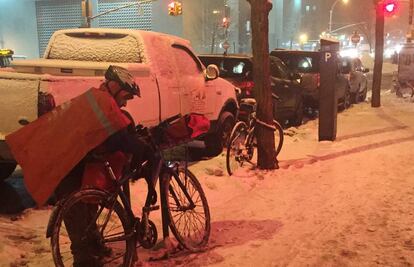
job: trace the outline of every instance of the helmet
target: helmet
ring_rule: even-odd
[[[139,97],[140,97],[140,89],[136,83],[135,82],[131,74],[126,69],[119,66],[112,65],[111,64],[105,73],[105,76],[106,80],[110,81],[114,81],[118,83],[121,87],[121,89]]]

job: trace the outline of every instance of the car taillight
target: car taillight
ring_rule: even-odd
[[[38,115],[39,117],[44,114],[52,110],[56,106],[55,101],[53,97],[50,93],[40,92],[39,91],[38,102]]]
[[[251,95],[252,93],[253,88],[254,86],[254,82],[252,81],[245,81],[238,83],[238,87],[245,91],[246,95]]]

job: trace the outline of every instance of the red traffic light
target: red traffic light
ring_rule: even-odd
[[[177,1],[172,1],[172,2],[168,4],[168,14],[174,16],[181,15],[182,13],[182,6],[181,2]]]
[[[398,2],[396,1],[385,1],[383,7],[383,11],[385,15],[390,16],[394,15],[396,13],[398,6]]]

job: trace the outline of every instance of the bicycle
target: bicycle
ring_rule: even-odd
[[[180,166],[178,162],[168,162],[163,159],[161,146],[149,129],[142,129],[156,152],[157,161],[154,167],[150,168],[152,185],[148,180],[148,191],[145,203],[142,209],[142,218],[135,216],[131,208],[129,181],[138,177],[143,171],[147,171],[147,162],[134,170],[127,170],[118,180],[115,176],[109,162],[105,162],[105,168],[114,185],[114,189],[109,192],[97,189],[84,189],[74,193],[57,204],[51,215],[47,230],[47,235],[51,240],[53,259],[56,266],[71,266],[73,261],[70,247],[71,243],[68,237],[67,230],[63,222],[65,216],[69,216],[72,208],[84,207],[96,210],[95,217],[87,218],[88,224],[83,234],[84,240],[88,240],[89,244],[100,249],[90,252],[102,261],[104,266],[132,266],[133,262],[137,260],[136,248],[140,245],[147,250],[155,245],[158,238],[158,232],[156,226],[149,218],[151,212],[160,208],[156,203],[157,199],[155,188],[158,178],[160,186],[162,225],[164,238],[168,236],[168,230],[170,229],[180,245],[191,251],[198,251],[207,244],[210,233],[210,214],[208,204],[203,190],[195,175],[185,167]],[[157,128],[161,129],[175,120],[177,115],[161,123]]]
[[[260,121],[256,117],[256,101],[252,98],[242,99],[241,106],[245,105],[247,110],[251,111],[246,118],[245,121],[238,121],[233,128],[229,140],[227,147],[226,160],[226,166],[228,174],[232,175],[238,168],[243,166],[245,162],[251,164],[255,168],[257,160],[254,151],[257,146],[256,133],[256,125],[259,123],[265,127],[271,128],[276,131],[275,138],[275,146],[276,156],[279,154],[282,148],[284,139],[282,126],[275,120],[273,120],[273,125],[268,125]],[[273,99],[279,100],[279,96],[272,94]]]

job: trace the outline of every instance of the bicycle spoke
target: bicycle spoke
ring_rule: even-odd
[[[108,205],[108,193],[98,190],[92,189],[88,189],[76,193],[67,200],[65,206],[61,210],[62,214],[56,218],[59,220],[55,227],[59,227],[52,236],[53,256],[56,266],[73,266],[74,255],[71,250],[71,240],[68,235],[63,219],[66,216],[71,216],[73,209],[81,207],[85,207],[85,211],[91,212],[84,215],[88,217],[79,218],[79,222],[74,221],[69,227],[75,227],[75,223],[79,223],[76,227],[80,229],[85,228],[77,234],[83,237],[78,242],[82,242],[82,249],[91,249],[90,253],[94,256],[98,257],[104,262],[105,266],[129,266],[132,261],[133,251],[135,248],[135,243],[131,229],[128,225],[128,218],[126,213],[122,206],[116,200],[115,195],[113,196],[115,200]],[[108,248],[109,255],[94,254],[104,252],[99,252],[100,248],[91,244],[101,244]]]

